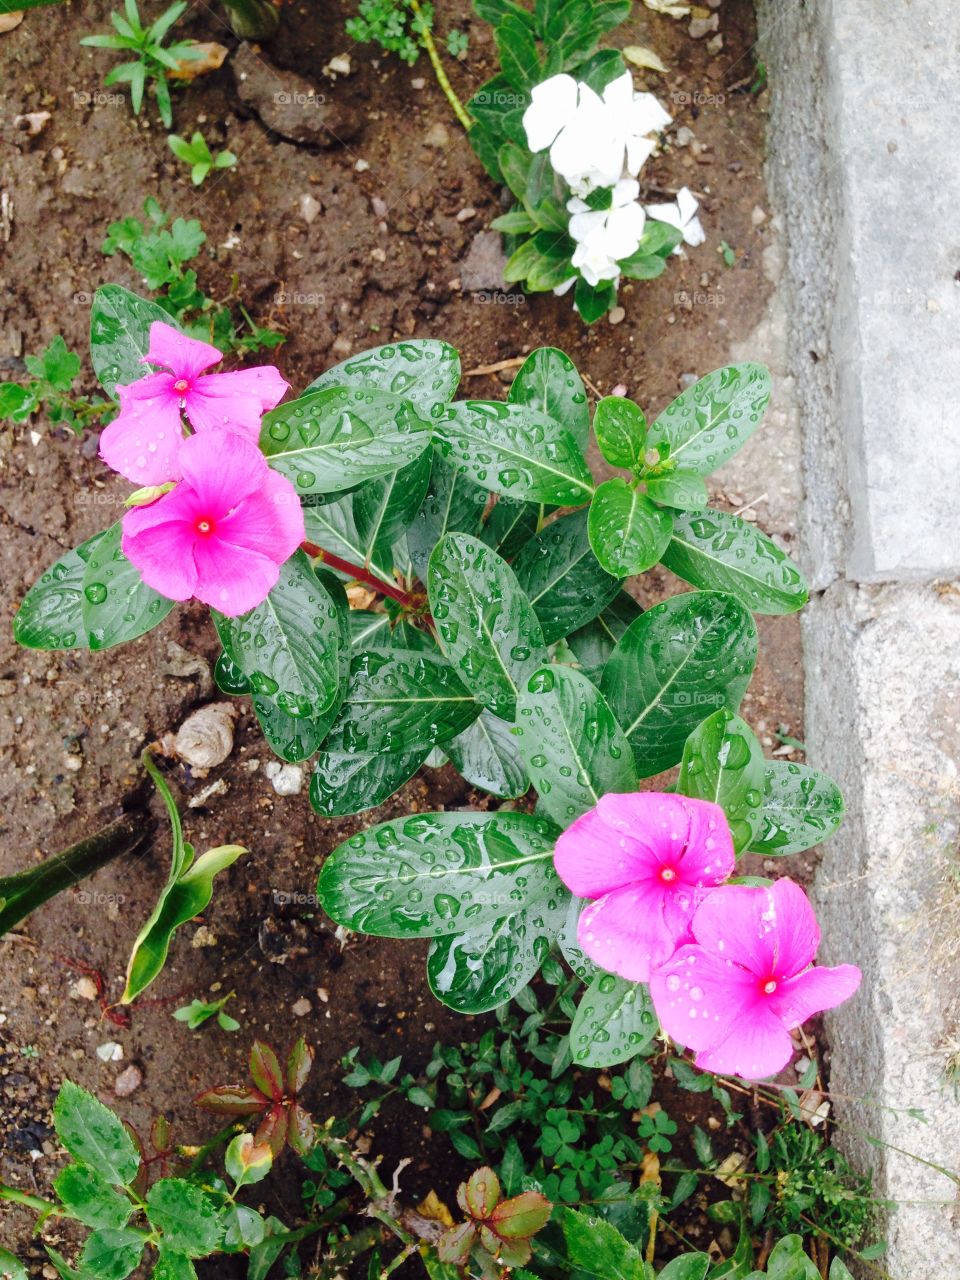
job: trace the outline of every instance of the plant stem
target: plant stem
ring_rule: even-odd
[[[124,815],[95,834],[73,845],[36,866],[0,880],[0,936],[7,932],[33,911],[63,890],[72,886],[120,856],[140,850],[152,836],[153,823],[143,811],[135,811]]]
[[[355,565],[309,542],[303,542],[300,547],[310,556],[318,559],[322,562],[381,593],[390,597],[406,608],[413,608],[416,602],[411,594],[382,580],[366,568]]]
[[[411,9],[420,21],[419,37],[428,55],[438,83],[458,120],[468,133],[475,122],[454,90],[448,78],[431,32],[422,19],[422,13],[419,0],[409,0]]]
[[[57,1206],[52,1202],[39,1197],[22,1192],[5,1184],[0,1183],[0,1201],[6,1201],[21,1205],[43,1215],[48,1216],[57,1210]]]
[[[201,1171],[209,1155],[218,1148],[238,1133],[242,1132],[243,1126],[239,1117],[219,1131],[199,1148],[193,1156],[188,1169],[188,1174],[192,1175]]]

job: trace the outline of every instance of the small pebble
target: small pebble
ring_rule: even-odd
[[[308,225],[313,223],[313,222],[321,211],[321,206],[318,200],[308,193],[300,196],[298,207],[300,216]]]
[[[706,48],[709,55],[714,56],[718,55],[722,50],[724,46],[724,38],[722,34],[718,33],[710,38],[706,43]]]
[[[411,87],[416,90],[422,90],[425,86],[426,82],[424,77],[416,77],[411,80]]]
[[[764,209],[758,205],[755,205],[751,213],[751,221],[753,226],[757,227],[763,224],[767,220],[767,215]]]
[[[123,1060],[123,1048],[118,1042],[106,1042],[97,1047],[96,1052],[97,1057],[102,1061],[106,1062]]]
[[[615,306],[608,314],[608,320],[611,325],[619,325],[625,318],[626,312],[622,306]]]
[[[312,1005],[309,999],[302,997],[291,1006],[291,1013],[297,1017],[304,1017],[312,1011]]]
[[[371,207],[373,212],[378,218],[382,218],[386,216],[388,211],[388,205],[382,198],[378,196],[371,197]]]
[[[456,216],[457,222],[462,223],[466,222],[475,217],[478,211],[472,206],[467,206],[459,211]]]
[[[90,1001],[96,1000],[99,994],[97,986],[91,978],[84,976],[77,980],[73,987],[73,992],[78,998]]]
[[[449,132],[443,123],[438,122],[431,126],[424,137],[424,145],[433,148],[441,149],[447,147],[450,141]]]
[[[689,28],[689,35],[694,39],[700,39],[717,31],[719,26],[719,14],[713,13],[709,17],[703,18],[692,18]]]
[[[130,1064],[116,1079],[114,1089],[116,1096],[123,1098],[131,1096],[142,1084],[143,1078],[141,1070],[134,1064]]]
[[[300,795],[303,785],[303,770],[296,764],[282,764],[277,761],[269,761],[264,766],[264,773],[271,783],[276,794],[282,796]]]

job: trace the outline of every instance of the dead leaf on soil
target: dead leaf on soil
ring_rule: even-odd
[[[721,1183],[729,1188],[734,1189],[744,1183],[743,1170],[747,1163],[747,1158],[742,1153],[733,1152],[722,1161],[715,1172],[715,1176]]]
[[[171,69],[170,73],[174,78],[186,82],[192,81],[203,75],[219,69],[223,64],[229,52],[225,46],[215,42],[200,42],[192,44],[192,48],[203,56],[185,58],[179,61],[175,70]]]
[[[654,12],[675,18],[685,17],[690,11],[690,5],[679,3],[674,0],[644,0],[645,5]]]
[[[24,10],[8,13],[0,14],[0,34],[8,32],[19,26],[23,19],[24,15]]]
[[[351,585],[346,590],[349,607],[355,610],[367,610],[376,599],[376,593],[368,588],[358,585]]]
[[[655,51],[648,47],[639,45],[626,46],[622,51],[623,55],[628,62],[639,68],[653,70],[664,74],[668,74],[668,69],[664,64]]]
[[[454,1226],[454,1220],[448,1207],[440,1200],[435,1191],[431,1189],[421,1203],[416,1206],[416,1211],[420,1216],[429,1220],[439,1222],[448,1228]]]

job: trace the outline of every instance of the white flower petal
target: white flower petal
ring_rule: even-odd
[[[632,255],[636,250],[642,237],[645,223],[645,214],[643,208],[637,202],[612,211],[607,218],[605,233],[605,246],[611,258],[619,261]]]
[[[589,239],[593,235],[603,230],[607,215],[604,211],[590,211],[575,214],[571,217],[568,227],[569,235],[578,242],[583,242]]]
[[[563,296],[576,284],[577,276],[572,276],[561,284],[554,287],[553,292],[555,296]]]
[[[543,150],[553,142],[557,135],[576,115],[578,104],[578,83],[568,74],[559,74],[534,87],[531,93],[531,103],[524,113],[522,122],[531,151],[535,153]]]
[[[603,101],[607,106],[615,108],[621,111],[630,111],[634,98],[634,90],[632,76],[629,71],[625,71],[622,75],[605,87],[602,94]],[[649,97],[653,95],[637,95]]]
[[[638,199],[639,193],[639,183],[633,178],[621,178],[613,188],[612,203],[611,207],[615,209],[632,203]]]

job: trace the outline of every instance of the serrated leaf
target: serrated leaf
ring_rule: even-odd
[[[599,972],[595,975],[580,1002],[570,1030],[570,1041],[574,1062],[582,1066],[601,1067],[615,1065],[629,1060],[649,1043],[657,1032],[659,1025],[646,985],[633,983],[610,973]]]
[[[115,396],[117,384],[128,385],[151,373],[150,366],[140,362],[149,349],[149,334],[152,323],[161,322],[183,333],[176,319],[156,303],[140,297],[117,285],[109,284],[97,289],[92,302],[90,348],[92,366],[109,397]]]
[[[706,715],[724,706],[735,711],[748,685],[757,657],[757,631],[750,613],[734,597],[720,593],[696,592],[670,598],[640,616],[628,628],[611,655],[601,678],[601,689],[631,743],[641,778],[666,770],[680,760],[687,737]]]
[[[175,602],[164,597],[143,582],[140,572],[121,551],[122,522],[117,522],[103,533],[90,547],[84,570],[81,591],[81,611],[83,624],[91,650],[101,650],[135,639],[160,623],[172,609]]]
[[[762,365],[745,363],[725,367],[708,374],[682,392],[657,418],[649,427],[647,440],[648,448],[668,447],[668,457],[677,467],[704,475],[711,473],[737,452],[758,426],[770,397],[770,372]]]
[[[516,730],[521,753],[544,810],[563,827],[595,806],[603,793],[636,791],[638,781],[631,746],[599,690],[581,673],[559,666],[545,666],[536,671],[518,697]]]
[[[96,1276],[98,1280],[124,1280],[138,1265],[144,1250],[145,1239],[142,1234],[129,1230],[96,1230],[87,1238],[80,1260],[82,1275]]]
[[[768,856],[781,856],[801,852],[818,844],[836,831],[843,820],[844,802],[840,789],[832,779],[804,765],[786,761],[768,761],[765,766],[761,831],[751,842],[750,849]]]
[[[428,415],[435,405],[452,399],[460,380],[460,357],[456,349],[444,342],[434,339],[411,339],[388,344],[359,353],[330,368],[309,384],[303,395],[332,387],[349,386],[377,389],[408,400]]]
[[[787,554],[751,523],[725,512],[711,509],[694,513],[675,513],[671,538],[661,557],[663,564],[683,580],[706,590],[722,590],[736,596],[756,613],[778,615],[794,612],[806,604],[808,593],[803,575]]]
[[[619,1231],[596,1214],[585,1214],[560,1205],[554,1212],[563,1233],[566,1258],[572,1270],[590,1277],[598,1277],[602,1280],[646,1280],[646,1273],[640,1253]]]
[[[450,534],[439,542],[430,558],[428,585],[431,612],[436,624],[439,642],[453,668],[479,702],[501,718],[513,720],[518,689],[547,658],[542,630],[533,608],[506,562],[486,545],[464,534]]]
[[[588,500],[594,491],[589,469],[573,435],[545,414],[524,405],[472,400],[450,405],[434,425],[437,442],[445,457],[477,484],[507,497],[559,505],[578,505]]]
[[[318,894],[325,910],[335,921],[355,930],[388,937],[439,937],[496,922],[519,903],[529,906],[567,894],[553,869],[552,850],[558,830],[546,820],[522,813],[434,813],[418,815],[377,825],[341,844],[327,859],[319,876]]]
[[[24,598],[13,621],[13,633],[16,642],[31,649],[58,650],[89,647],[83,621],[83,581],[87,563],[97,543],[105,534],[101,532],[69,551],[44,572]]]
[[[161,1245],[158,1252],[158,1258],[151,1276],[151,1280],[196,1280],[196,1271],[190,1258],[179,1252],[170,1250]]]
[[[113,1185],[128,1185],[136,1176],[140,1161],[132,1141],[118,1118],[93,1095],[67,1079],[60,1088],[54,1107],[53,1116],[56,1133],[62,1145],[75,1160],[93,1170]]]
[[[620,579],[642,573],[659,561],[670,543],[673,521],[670,513],[658,507],[635,486],[618,477],[601,483],[597,488],[589,509],[588,526],[590,544],[601,566],[610,574]]]
[[[736,854],[740,853],[752,844],[760,828],[765,770],[765,762],[760,744],[747,723],[724,707],[703,720],[691,734],[685,743],[677,789],[680,794],[720,805],[726,815]]]
[[[94,1168],[80,1164],[72,1164],[61,1170],[54,1181],[54,1189],[62,1204],[81,1222],[88,1227],[120,1229],[125,1226],[133,1209],[132,1201],[114,1189],[109,1178],[105,1177]]]
[[[271,466],[291,481],[299,494],[328,494],[343,491],[363,481],[392,472],[414,461],[430,443],[430,425],[407,400],[381,391],[357,387],[336,386],[317,391],[271,410],[262,420],[260,445]]]
[[[642,462],[645,448],[646,420],[642,411],[633,401],[617,396],[608,396],[601,399],[596,406],[593,425],[598,444],[604,457],[611,465],[632,470]]]
[[[588,444],[590,420],[588,401],[583,381],[572,360],[564,353],[551,346],[533,350],[518,370],[508,393],[508,402],[526,405],[545,414],[570,432],[580,449],[585,450]]]
[[[197,1186],[181,1178],[163,1178],[152,1186],[146,1197],[146,1212],[152,1226],[161,1231],[168,1248],[191,1257],[201,1257],[213,1252],[220,1242],[222,1231],[216,1206],[213,1200]]]
[[[590,544],[587,511],[579,511],[554,520],[535,537],[526,540],[512,566],[518,582],[527,595],[537,614],[546,644],[550,644],[587,624],[607,607],[620,591],[621,580],[609,574],[600,563]]]
[[[475,721],[457,736],[444,744],[443,750],[459,773],[470,783],[503,799],[518,798],[529,789],[530,781],[520,756],[518,743],[507,723],[485,709]]]

